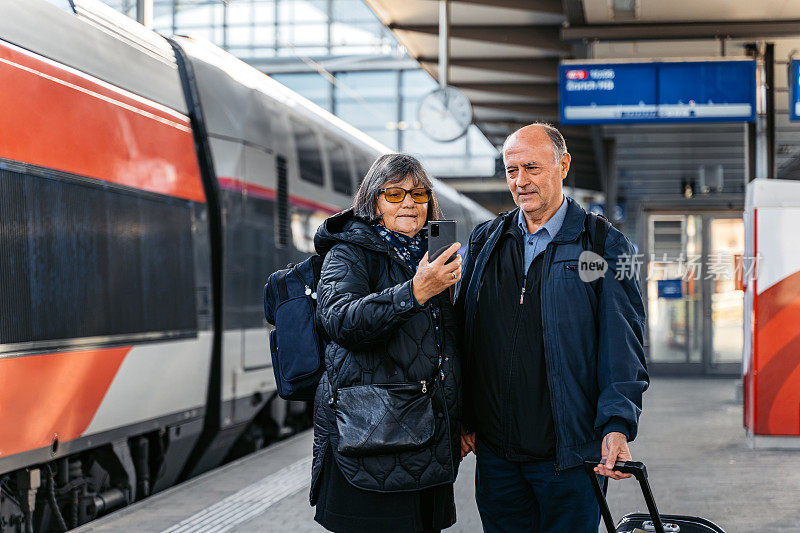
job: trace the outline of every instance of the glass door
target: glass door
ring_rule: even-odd
[[[743,293],[735,286],[736,270],[743,252],[744,231],[742,219],[736,214],[685,214],[651,213],[648,217],[647,253],[644,259],[646,279],[644,289],[646,295],[648,315],[647,357],[651,371],[678,374],[738,374],[740,370],[743,333],[742,327]]]
[[[736,282],[738,270],[743,267],[742,260],[744,249],[744,226],[742,218],[732,218],[707,216],[706,220],[708,229],[707,234],[707,272],[704,278],[704,315],[708,344],[705,350],[709,356],[705,359],[707,373],[740,373],[743,344],[743,290]]]
[[[649,350],[649,363],[657,365],[668,365],[671,370],[694,371],[702,364],[702,332],[701,286],[696,281],[693,274],[702,249],[702,216],[670,215],[649,215],[648,259],[646,273],[646,291],[648,300]]]

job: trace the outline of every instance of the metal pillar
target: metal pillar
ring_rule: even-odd
[[[396,131],[396,142],[397,150],[401,152],[403,151],[403,129],[399,126],[404,122],[403,111],[404,104],[403,85],[402,83],[403,79],[403,70],[397,70],[396,75],[396,93],[397,97],[396,102],[396,122],[397,126]]]
[[[757,122],[747,122],[745,125],[745,179],[746,183],[754,180],[756,177],[757,131]]]
[[[153,0],[136,0],[136,21],[148,28],[153,28]]]
[[[611,138],[604,140],[606,168],[606,178],[604,186],[606,199],[605,204],[605,215],[611,223],[616,223],[617,189],[617,179],[615,139]]]
[[[774,43],[767,43],[765,47],[764,54],[765,86],[765,105],[766,115],[765,119],[766,147],[766,178],[776,178],[776,147],[775,108],[775,78]]]
[[[757,59],[757,106],[756,121],[745,125],[746,170],[745,174],[747,182],[757,179],[776,178],[775,86],[774,65],[774,43],[753,43],[746,46],[748,54]]]
[[[228,3],[223,1],[222,6],[222,48],[227,51],[229,49],[228,40]]]
[[[449,0],[439,0],[439,84],[441,88],[446,88],[448,81],[448,72],[450,49],[449,44],[450,9]]]

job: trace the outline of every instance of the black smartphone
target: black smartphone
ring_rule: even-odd
[[[456,227],[456,220],[439,220],[437,221],[429,221],[428,244],[428,261],[432,262],[447,250],[457,240]],[[455,258],[455,254],[447,260],[449,262]]]

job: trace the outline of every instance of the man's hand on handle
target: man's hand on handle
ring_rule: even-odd
[[[624,474],[613,470],[614,464],[618,461],[630,461],[632,458],[628,446],[627,438],[623,433],[615,432],[610,432],[603,438],[602,445],[602,458],[604,462],[594,468],[595,473],[617,480],[631,477],[631,474]]]
[[[461,429],[461,457],[462,459],[471,452],[476,453],[475,444],[475,432],[467,433],[463,427]]]

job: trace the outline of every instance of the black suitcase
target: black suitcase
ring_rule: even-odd
[[[595,465],[601,464],[600,460],[586,460],[584,464],[584,468],[592,483],[600,508],[602,517],[608,533],[642,533],[646,532],[665,533],[725,533],[723,529],[710,521],[697,517],[674,515],[660,515],[647,479],[647,472],[644,464],[640,462],[626,461],[620,461],[615,464],[614,470],[624,473],[632,474],[639,482],[649,513],[632,513],[625,515],[615,527],[606,499],[594,470]]]

